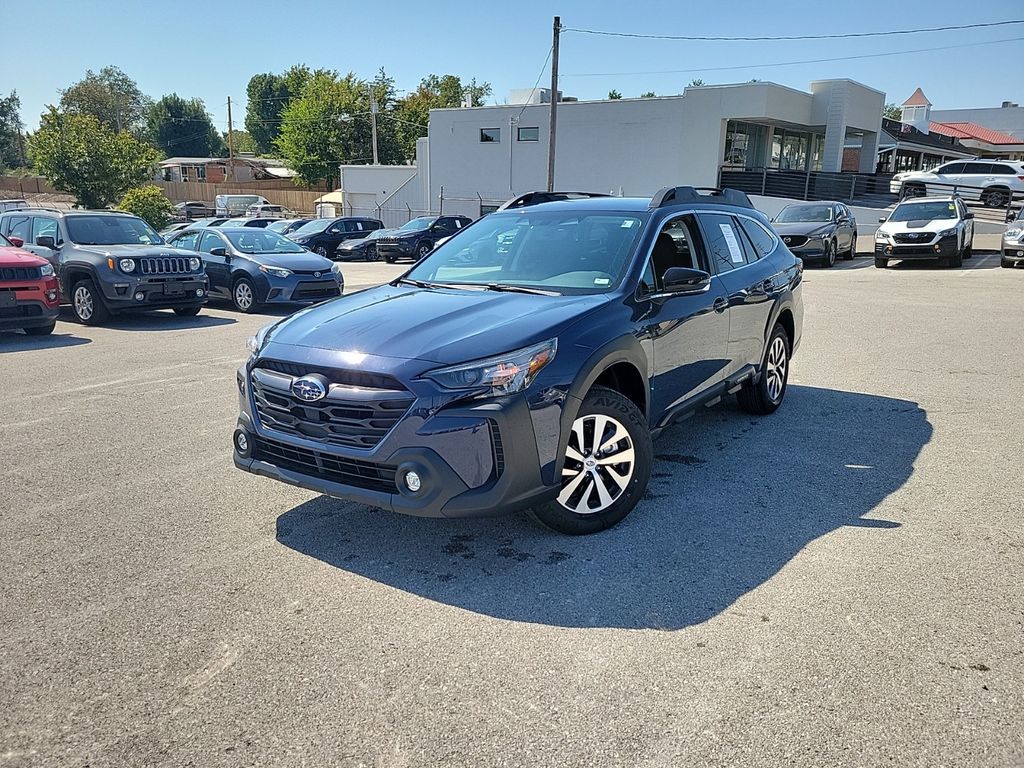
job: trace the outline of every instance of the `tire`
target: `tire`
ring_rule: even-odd
[[[173,308],[174,313],[179,316],[184,316],[186,317],[197,316],[200,312],[203,306],[199,305],[183,307],[177,307]]]
[[[917,184],[905,184],[903,188],[903,198],[906,199],[927,196],[927,191],[925,186]]]
[[[367,246],[367,261],[374,262],[379,262],[381,258],[375,246]]]
[[[980,197],[981,201],[986,207],[995,208],[1005,207],[1008,201],[1009,192],[1001,188],[985,190]]]
[[[233,283],[231,295],[232,302],[236,310],[248,314],[255,312],[259,308],[259,303],[255,287],[251,280],[246,277],[240,277]]]
[[[56,321],[48,325],[31,327],[23,329],[26,334],[32,336],[44,336],[52,334],[55,328],[56,322]]]
[[[395,257],[391,256],[385,256],[385,259],[386,263],[391,264],[395,263]]]
[[[961,268],[963,261],[963,250],[957,250],[957,252],[947,260],[947,266],[950,268]]]
[[[101,325],[109,320],[110,314],[92,279],[87,278],[81,280],[75,284],[72,290],[71,305],[77,320],[84,325],[94,326]]]
[[[887,268],[888,264],[888,259],[884,258],[876,257],[875,256],[874,263],[875,268],[879,269],[883,269]]]
[[[645,416],[635,404],[619,392],[602,387],[594,387],[585,398],[573,426],[566,452],[562,491],[559,498],[534,509],[532,514],[544,525],[558,532],[570,535],[582,535],[594,533],[610,528],[627,516],[642,498],[647,488],[653,459],[651,435]],[[613,465],[608,459],[622,457],[623,461]]]
[[[331,258],[327,248],[321,245],[322,246],[316,246],[312,251],[324,258]]]
[[[418,244],[416,248],[416,261],[418,262],[427,256],[433,249],[433,247],[431,243],[425,241]]]
[[[964,249],[962,256],[963,259],[969,259],[973,257],[973,244],[968,244]]]
[[[1000,264],[1002,268],[1014,268],[1015,262],[1011,260],[1005,259],[1001,259]]]
[[[776,323],[769,338],[760,373],[753,382],[746,384],[737,394],[737,400],[741,408],[748,413],[760,415],[771,414],[779,408],[785,396],[790,368],[791,342],[782,324]]]
[[[834,266],[836,259],[836,245],[835,241],[827,241],[825,253],[823,257],[823,266],[826,268],[831,268]]]
[[[843,259],[847,261],[853,260],[855,258],[857,246],[857,235],[855,232],[852,237],[850,246],[848,250],[843,254]]]

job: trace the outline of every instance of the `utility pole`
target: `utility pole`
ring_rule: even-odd
[[[235,181],[236,177],[235,171],[234,160],[233,132],[232,115],[232,104],[230,95],[227,100],[228,132],[229,164],[229,177],[231,181]]]
[[[377,103],[373,91],[372,84],[368,85],[370,101],[372,141],[373,165],[379,165],[378,152],[377,127]]]
[[[553,31],[550,102],[549,133],[547,182],[547,191],[554,191],[555,154],[558,94],[558,66],[559,50],[560,16],[555,16],[553,22]]]

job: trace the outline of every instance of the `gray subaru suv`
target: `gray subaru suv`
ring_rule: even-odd
[[[35,208],[0,213],[0,232],[26,249],[48,260],[58,276],[64,301],[70,303],[77,319],[87,325],[102,325],[112,314],[133,310],[173,309],[176,314],[187,316],[197,315],[207,300],[208,281],[202,259],[195,253],[171,247],[142,219],[128,214],[109,211],[64,211]]]

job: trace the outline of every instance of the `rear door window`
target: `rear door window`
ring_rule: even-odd
[[[739,217],[738,220],[741,227],[748,238],[755,252],[755,259],[764,257],[773,251],[776,246],[775,238],[762,226],[756,222],[750,219]]]
[[[962,172],[967,175],[988,175],[991,171],[992,164],[990,163],[971,162],[965,164],[965,170]]]
[[[724,214],[702,213],[697,215],[700,223],[710,261],[716,271],[720,274],[746,265],[747,261],[741,234],[737,230],[737,225],[734,217]]]

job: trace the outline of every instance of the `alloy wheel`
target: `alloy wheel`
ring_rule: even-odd
[[[773,341],[769,350],[766,369],[766,384],[768,395],[774,403],[780,398],[786,379],[786,373],[788,362],[785,340],[780,336],[776,336]]]
[[[586,515],[602,512],[610,507],[628,487],[634,474],[635,460],[634,445],[627,429],[615,418],[601,414],[580,416],[575,420],[566,450],[566,459],[562,474],[562,489],[557,500],[562,507],[577,514]]]
[[[88,289],[84,286],[80,285],[75,290],[73,299],[76,314],[81,320],[86,321],[90,320],[94,313],[94,307],[92,295]]]
[[[248,284],[244,282],[240,282],[235,286],[234,295],[235,304],[238,308],[244,311],[250,309],[253,303],[253,294]]]
[[[986,194],[983,201],[986,206],[996,208],[1005,206],[1007,202],[1007,195],[1000,190],[993,190]]]

